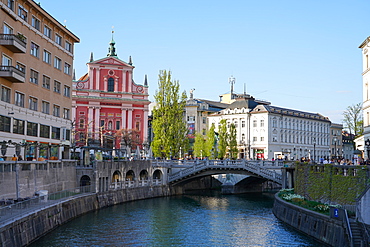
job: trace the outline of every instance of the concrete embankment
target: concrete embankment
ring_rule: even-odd
[[[275,200],[273,210],[274,215],[279,219],[285,223],[293,227],[297,230],[307,235],[312,237],[321,242],[331,246],[349,246],[347,238],[345,229],[341,220],[334,219],[330,217],[292,204],[285,201],[279,198],[276,193]]]
[[[0,228],[0,246],[5,247],[24,246],[29,244],[59,226],[83,214],[106,207],[125,202],[136,200],[167,196],[178,194],[176,191],[170,190],[168,186],[157,186],[155,187],[138,187],[87,195],[69,199],[53,206],[35,211]]]

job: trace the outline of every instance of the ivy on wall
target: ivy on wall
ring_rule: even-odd
[[[319,201],[332,204],[352,205],[356,203],[356,198],[365,190],[368,182],[368,178],[369,170],[367,166],[341,166],[330,164],[324,164],[326,165],[318,164],[296,163],[295,170],[295,189],[296,193],[301,195],[310,200]]]

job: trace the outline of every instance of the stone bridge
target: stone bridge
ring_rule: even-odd
[[[173,185],[198,177],[202,177],[210,175],[223,174],[241,174],[256,177],[276,183],[283,186],[283,180],[281,170],[283,166],[283,162],[262,161],[256,160],[257,161],[241,160],[197,160],[195,161],[182,161],[170,164],[167,166],[171,167],[171,171],[168,177],[168,184]]]

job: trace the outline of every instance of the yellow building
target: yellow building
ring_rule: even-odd
[[[18,152],[29,160],[41,158],[68,158],[68,149],[70,145],[71,127],[71,114],[72,102],[71,97],[73,62],[73,45],[80,39],[55,19],[38,4],[31,0],[0,0],[0,54],[1,58],[0,75],[0,88],[1,92],[0,107],[0,140],[2,147],[6,152],[5,156],[9,157]]]

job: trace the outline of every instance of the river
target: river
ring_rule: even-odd
[[[261,194],[257,193],[238,195],[219,195],[203,193],[202,195],[192,194],[162,198],[157,198],[130,202],[103,209],[95,212],[89,213],[63,225],[31,245],[32,247],[69,246],[213,246],[313,246],[317,247],[322,245],[301,234],[279,221],[272,213],[273,199],[272,194]]]

